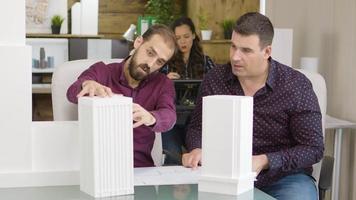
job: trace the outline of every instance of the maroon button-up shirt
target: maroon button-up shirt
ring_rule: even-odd
[[[164,132],[172,128],[176,121],[176,116],[174,100],[175,98],[175,92],[173,82],[167,78],[164,74],[157,72],[151,74],[144,80],[140,82],[139,86],[133,89],[129,86],[124,74],[124,66],[125,60],[121,63],[112,63],[107,65],[102,62],[99,62],[93,65],[79,76],[78,80],[70,86],[67,92],[67,97],[70,102],[74,103],[78,102],[76,95],[80,92],[82,83],[86,80],[93,80],[110,88],[114,93],[133,98],[133,102],[138,104],[153,114],[156,119],[156,123],[151,127],[143,125],[134,129],[134,167],[145,167],[154,165],[152,160],[151,153],[155,137],[155,132]]]
[[[259,174],[255,183],[255,187],[262,187],[270,184],[287,175],[303,171],[308,174],[311,174],[313,164],[318,162],[322,158],[324,148],[322,130],[321,114],[317,98],[314,92],[310,81],[301,73],[270,58],[270,65],[268,77],[265,86],[256,92],[253,98],[254,103],[253,108],[253,155],[266,154],[269,161],[269,169],[263,171]],[[201,94],[197,100],[196,108],[194,112],[188,129],[186,141],[188,149],[201,148],[202,98],[203,96],[216,95],[239,95],[244,96],[243,90],[236,76],[232,74],[231,64],[214,67],[205,77],[201,87]]]

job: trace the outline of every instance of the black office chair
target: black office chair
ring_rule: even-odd
[[[318,185],[319,193],[319,200],[324,200],[326,191],[330,189],[332,184],[333,170],[334,162],[334,158],[330,156],[324,156],[321,167],[320,176]]]

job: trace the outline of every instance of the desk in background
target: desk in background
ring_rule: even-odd
[[[188,118],[194,109],[195,107],[195,101],[198,95],[200,86],[202,80],[196,79],[180,79],[176,80],[173,80],[175,88],[176,94],[176,104],[177,120],[176,124],[181,125],[186,125],[186,122]]]
[[[328,129],[334,129],[334,160],[335,158],[333,175],[332,192],[332,199],[335,200],[339,199],[339,181],[340,171],[341,153],[342,137],[344,128],[356,128],[356,123],[351,122],[344,120],[339,119],[326,115],[326,123],[325,128]]]

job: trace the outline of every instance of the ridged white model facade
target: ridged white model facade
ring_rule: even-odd
[[[119,195],[134,194],[133,157],[132,98],[120,96],[115,96],[110,98],[91,97],[83,97],[79,99],[79,122],[80,144],[80,190],[94,197],[106,197]]]
[[[253,189],[254,175],[252,171],[252,136],[253,114],[253,97],[239,96],[218,95],[216,96],[208,96],[203,98],[202,142],[202,170],[198,188],[199,191],[226,194],[233,195],[237,195]]]

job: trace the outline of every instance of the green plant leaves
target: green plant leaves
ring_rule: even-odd
[[[62,22],[63,24],[64,18],[59,15],[54,15],[51,19],[51,25],[54,26],[61,26]]]

